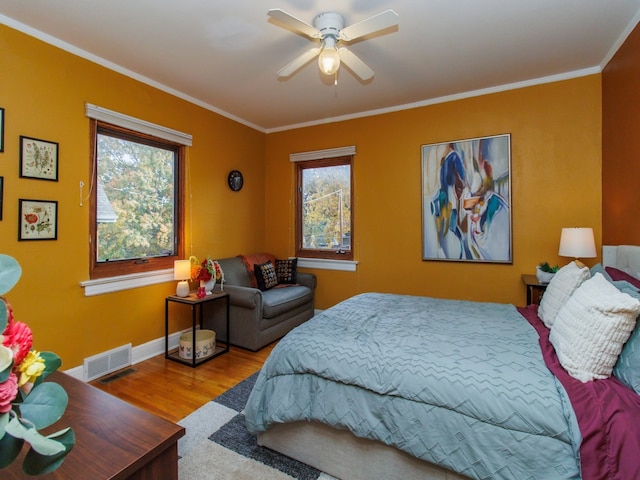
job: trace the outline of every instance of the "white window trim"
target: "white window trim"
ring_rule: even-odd
[[[192,146],[192,135],[181,132],[143,120],[87,103],[85,106],[85,113],[88,118],[94,119],[139,132],[160,138],[187,146]]]
[[[80,286],[84,288],[84,296],[92,296],[146,286],[170,281],[174,281],[172,268],[155,271],[145,272],[88,280],[80,282]]]
[[[315,160],[348,156],[352,156],[356,154],[356,146],[347,146],[345,147],[341,147],[329,149],[295,153],[290,154],[290,162],[295,162]]]
[[[114,111],[88,103],[84,106],[86,117],[153,136],[187,146],[192,146],[192,135],[188,134]],[[85,296],[92,296],[146,286],[170,281],[174,281],[173,276],[173,268],[156,271],[146,272],[88,280],[80,282],[80,286],[84,289]]]
[[[342,260],[335,260],[318,258],[298,257],[297,265],[298,267],[325,270],[352,271],[351,272],[356,271],[358,261]]]
[[[290,162],[298,162],[342,157],[345,156],[354,156],[356,153],[356,146],[346,146],[334,148],[313,151],[294,153],[290,154]],[[323,258],[299,257],[297,265],[302,267],[328,270],[351,271],[356,271],[357,261],[321,259]]]

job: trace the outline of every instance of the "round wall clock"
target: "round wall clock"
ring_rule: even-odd
[[[237,170],[232,170],[228,176],[228,182],[229,188],[233,191],[240,191],[243,186],[243,176],[241,172]]]

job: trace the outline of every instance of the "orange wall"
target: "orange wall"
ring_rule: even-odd
[[[603,132],[602,136],[603,148],[602,154],[603,160],[602,190],[603,200],[603,243],[608,244],[640,244],[640,229],[638,225],[638,214],[640,202],[639,176],[640,172],[640,95],[638,91],[640,86],[640,27],[637,26],[603,71],[602,77],[603,91]]]
[[[601,79],[598,75],[377,116],[266,135],[0,25],[0,55],[5,69],[0,77],[0,106],[6,108],[5,151],[0,154],[0,175],[5,179],[4,216],[0,224],[0,252],[15,256],[25,269],[21,281],[7,296],[15,309],[17,318],[33,327],[37,349],[54,351],[62,356],[65,368],[79,366],[84,358],[130,342],[135,346],[163,337],[164,297],[176,291],[174,282],[86,298],[78,283],[88,278],[88,202],[79,203],[79,181],[89,184],[89,133],[84,108],[85,101],[194,135],[189,153],[192,194],[187,221],[189,254],[218,257],[268,250],[280,256],[293,255],[293,167],[289,160],[290,153],[356,144],[355,177],[355,222],[357,272],[315,271],[319,279],[317,306],[323,309],[353,294],[366,291],[383,291],[524,304],[525,292],[519,275],[533,271],[539,261],[564,262],[556,256],[560,228],[573,225],[593,225],[599,243],[601,228]],[[501,133],[511,133],[514,265],[471,264],[421,261],[420,145]],[[19,198],[58,199],[60,212],[58,241],[17,242],[17,204]],[[18,178],[19,134],[60,142],[59,183]],[[245,186],[238,194],[226,188],[226,174],[236,167],[244,172]],[[188,326],[173,322],[172,331]]]
[[[248,251],[261,251],[264,246],[264,162],[265,135],[209,111],[0,25],[0,57],[3,63],[0,78],[0,107],[5,107],[5,152],[0,154],[0,176],[4,177],[4,214],[0,226],[0,252],[14,256],[23,266],[23,274],[19,283],[7,296],[19,320],[28,323],[35,332],[35,349],[55,351],[62,357],[65,369],[81,365],[84,358],[131,342],[135,346],[164,336],[164,297],[175,292],[175,281],[116,293],[85,297],[79,282],[88,279],[89,264],[88,225],[88,200],[80,204],[79,181],[89,185],[89,122],[83,111],[87,102],[194,135],[188,155],[193,200],[187,210],[187,252],[202,256],[224,257]],[[58,241],[17,242],[17,210],[19,198],[54,200],[59,202]],[[19,178],[19,135],[60,142],[59,181],[53,182]],[[235,168],[243,170],[246,185],[240,193],[231,192],[226,185],[227,172]],[[171,326],[172,331],[188,327],[176,324]]]
[[[267,135],[266,176],[266,248],[281,256],[294,254],[293,193],[294,167],[289,161],[289,153],[352,145],[357,147],[354,170],[355,182],[355,257],[359,262],[356,272],[315,271],[319,278],[317,307],[325,308],[358,292],[376,291],[525,304],[525,289],[519,276],[524,273],[533,273],[538,262],[567,263],[556,255],[561,228],[576,225],[593,227],[599,244],[601,228],[601,77],[594,75],[586,77],[376,116],[276,133]],[[421,260],[421,145],[504,133],[511,133],[512,159],[511,166],[512,186],[513,265],[477,264]]]

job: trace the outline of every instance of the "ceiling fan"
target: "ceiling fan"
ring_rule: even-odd
[[[373,70],[351,51],[345,47],[339,46],[340,42],[347,43],[375,32],[397,25],[398,14],[394,11],[389,9],[349,26],[344,27],[344,18],[338,12],[325,12],[316,16],[313,21],[313,26],[280,9],[270,9],[267,14],[272,18],[290,29],[302,34],[311,39],[320,41],[320,46],[312,48],[296,58],[284,67],[278,71],[278,77],[285,78],[290,76],[317,56],[320,69],[324,74],[335,75],[343,62],[357,77],[364,81],[371,79],[374,74]]]

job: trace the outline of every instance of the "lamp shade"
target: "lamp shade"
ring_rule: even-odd
[[[559,253],[560,256],[578,258],[592,258],[597,256],[593,232],[592,228],[576,227],[570,228],[563,228],[561,234]]]
[[[189,285],[187,281],[191,275],[191,265],[189,260],[175,260],[174,263],[174,280],[179,280],[176,289],[176,295],[180,297],[187,297],[189,294]]]
[[[189,260],[175,260],[174,263],[174,280],[189,280],[191,273],[191,265]]]

